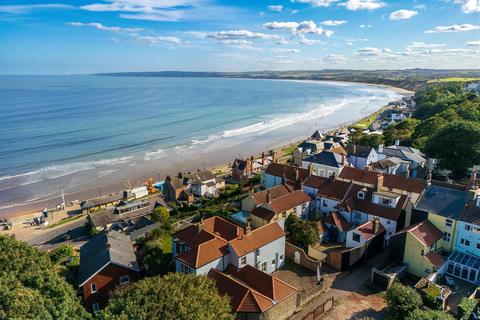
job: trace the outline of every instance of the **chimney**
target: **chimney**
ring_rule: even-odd
[[[334,171],[330,177],[331,180],[334,181],[336,177],[335,173]]]
[[[374,218],[373,223],[372,221],[373,229],[373,233],[375,236],[379,230],[380,223],[378,218]]]
[[[295,181],[298,181],[299,179],[299,168],[295,168]]]
[[[254,172],[253,168],[254,162],[254,158],[255,157],[251,156],[251,161],[250,165],[251,165],[250,171],[253,175],[253,170]]]
[[[204,220],[202,217],[201,220],[199,224],[198,225],[198,232],[201,233],[199,232],[203,231],[204,227]]]
[[[377,191],[380,191],[383,187],[384,178],[383,174],[379,174],[377,177],[377,183],[376,187]]]
[[[345,156],[342,152],[341,156],[342,158],[342,165],[345,165]]]
[[[355,144],[353,144],[353,154],[355,154],[357,149],[357,145]]]
[[[311,162],[308,166],[308,175],[311,176],[312,176],[313,172],[313,165]]]
[[[251,232],[251,228],[250,221],[247,221],[247,224],[245,230],[245,235],[247,235]]]
[[[368,173],[369,171],[370,173],[370,166],[368,165],[367,164],[364,168],[364,172]]]
[[[395,146],[399,146],[400,145],[400,141],[401,140],[397,139],[395,141]]]
[[[427,186],[430,186],[431,185],[432,177],[432,173],[430,169],[427,174],[427,180],[426,178],[427,184]]]
[[[379,153],[383,153],[383,151],[384,145],[382,144],[381,143],[378,147],[377,152]]]
[[[252,166],[250,158],[247,158],[246,161],[245,170],[245,174],[248,175],[251,173],[251,168]]]
[[[262,156],[261,160],[262,166],[265,165],[265,152],[262,152]]]
[[[271,190],[267,189],[266,198],[266,203],[270,203],[270,191]]]

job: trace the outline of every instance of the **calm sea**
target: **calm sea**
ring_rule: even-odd
[[[60,189],[70,190],[100,184],[119,175],[123,179],[128,168],[141,165],[161,172],[161,166],[180,159],[187,161],[196,154],[217,152],[223,148],[238,149],[238,154],[243,154],[248,144],[263,143],[262,148],[271,147],[283,141],[308,134],[313,129],[356,119],[399,96],[391,90],[358,84],[320,82],[197,78],[162,78],[83,76],[0,76],[0,209],[13,206],[18,203],[58,194]]]

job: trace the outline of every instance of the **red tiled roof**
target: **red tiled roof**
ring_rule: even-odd
[[[253,194],[253,198],[254,202],[256,205],[260,205],[267,202],[267,194],[269,194],[269,197],[270,201],[281,196],[288,194],[292,192],[292,190],[289,186],[282,184],[277,186],[276,186]]]
[[[317,228],[320,235],[324,233],[326,230],[326,228],[323,222],[321,221],[317,221]]]
[[[218,236],[228,241],[237,237],[243,235],[243,229],[235,224],[215,215],[214,217],[204,220],[204,226],[205,230]]]
[[[355,228],[355,232],[356,231],[362,235],[366,240],[368,240],[377,235],[385,231],[385,229],[379,221],[379,227],[377,232],[375,233],[373,232],[374,222],[375,221],[371,220]]]
[[[236,255],[240,257],[280,238],[285,236],[285,233],[278,223],[270,223],[265,225],[250,232],[250,233],[236,239],[230,241],[230,245],[234,251],[235,251]]]
[[[328,178],[321,177],[319,176],[311,175],[305,180],[304,185],[305,186],[306,186],[318,189],[321,186],[331,180]]]
[[[445,263],[445,259],[439,254],[435,252],[432,251],[428,253],[424,256],[430,261],[431,264],[437,268],[439,268]]]
[[[298,190],[291,193],[284,195],[273,200],[269,202],[270,207],[278,214],[284,212],[302,204],[311,201],[311,199],[304,191]]]
[[[219,292],[230,297],[231,301],[231,305],[234,312],[241,312],[262,313],[279,303],[296,292],[296,288],[289,285],[273,276],[267,274],[248,265],[241,269],[237,269],[231,265],[227,269],[227,273],[223,273],[215,269],[211,269],[207,276],[215,280],[215,284]]]
[[[201,243],[195,248],[185,253],[180,254],[175,258],[195,268],[198,268],[209,263],[218,259],[228,253],[228,242],[222,239],[215,237],[214,239]]]
[[[277,214],[273,211],[269,209],[262,206],[260,206],[255,208],[249,213],[252,215],[260,218],[265,221],[270,222],[276,215]]]
[[[309,171],[306,169],[289,165],[282,164],[276,163],[272,163],[266,168],[265,173],[276,176],[281,177],[285,174],[286,179],[289,180],[295,181],[296,179],[296,171],[298,171],[298,175],[300,180],[304,181],[309,175]]]
[[[442,230],[440,230],[429,221],[427,219],[423,221],[413,225],[406,229],[406,231],[413,235],[416,239],[424,245],[429,247],[433,245],[436,241],[440,240],[443,236]]]
[[[373,186],[377,184],[378,180],[378,176],[383,175],[383,186],[386,188],[391,188],[403,190],[408,192],[421,193],[426,187],[426,181],[421,179],[405,178],[400,176],[387,174],[383,174],[378,172],[362,170],[352,167],[344,167],[339,176],[340,179],[348,180],[353,182],[369,184]]]
[[[345,197],[353,185],[350,183],[338,180],[334,180],[328,179],[328,181],[320,186],[318,189],[317,195],[327,198],[333,199],[338,201],[342,201]]]
[[[348,229],[349,225],[347,221],[339,214],[335,212],[332,212],[331,214],[326,217],[323,221],[325,222],[323,223],[334,225],[341,231],[345,231]]]

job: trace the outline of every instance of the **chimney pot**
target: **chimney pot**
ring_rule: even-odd
[[[375,218],[373,221],[373,233],[376,234],[377,234],[378,230],[379,230],[379,226],[380,222],[379,222],[378,218]]]

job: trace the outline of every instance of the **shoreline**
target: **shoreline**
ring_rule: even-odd
[[[57,205],[60,201],[59,196],[46,199],[42,199],[29,203],[22,203],[8,209],[0,210],[0,217],[6,217],[11,220],[23,217],[27,218],[32,216],[36,216],[47,206]],[[237,155],[231,155],[230,161],[222,161],[210,163],[207,167],[204,160],[208,157],[201,155],[198,159],[185,162],[179,169],[181,171],[193,171],[202,167],[203,161],[205,168],[215,173],[221,170],[224,174],[226,169],[234,160]],[[285,81],[308,82],[316,82],[337,84],[339,83],[365,85],[378,88],[381,87],[391,90],[400,95],[405,96],[414,94],[414,92],[399,88],[381,84],[376,84],[356,82],[321,80],[283,79],[262,79],[240,78],[231,78],[242,80],[272,80]],[[83,200],[98,196],[98,192],[99,188],[90,188],[85,190],[75,191],[66,194],[67,200],[67,204],[74,201]],[[354,120],[341,122],[332,126],[330,125],[321,129],[326,132],[330,132],[343,127],[355,124],[365,118],[370,116],[379,110],[383,109],[386,105],[382,105],[372,112],[363,115],[359,118]],[[283,141],[274,146],[268,147],[268,143],[266,149],[273,149],[280,153],[282,149],[297,144],[306,139],[308,139],[309,135],[300,134],[295,137]],[[100,188],[103,195],[121,191],[125,189],[123,181],[120,180],[115,183],[111,183]],[[141,176],[135,176],[136,180],[146,181],[151,176],[156,178],[158,174],[152,174],[156,171],[152,169],[149,174]],[[258,156],[258,153],[252,151],[252,155]],[[167,174],[176,174],[176,172],[170,172]]]

